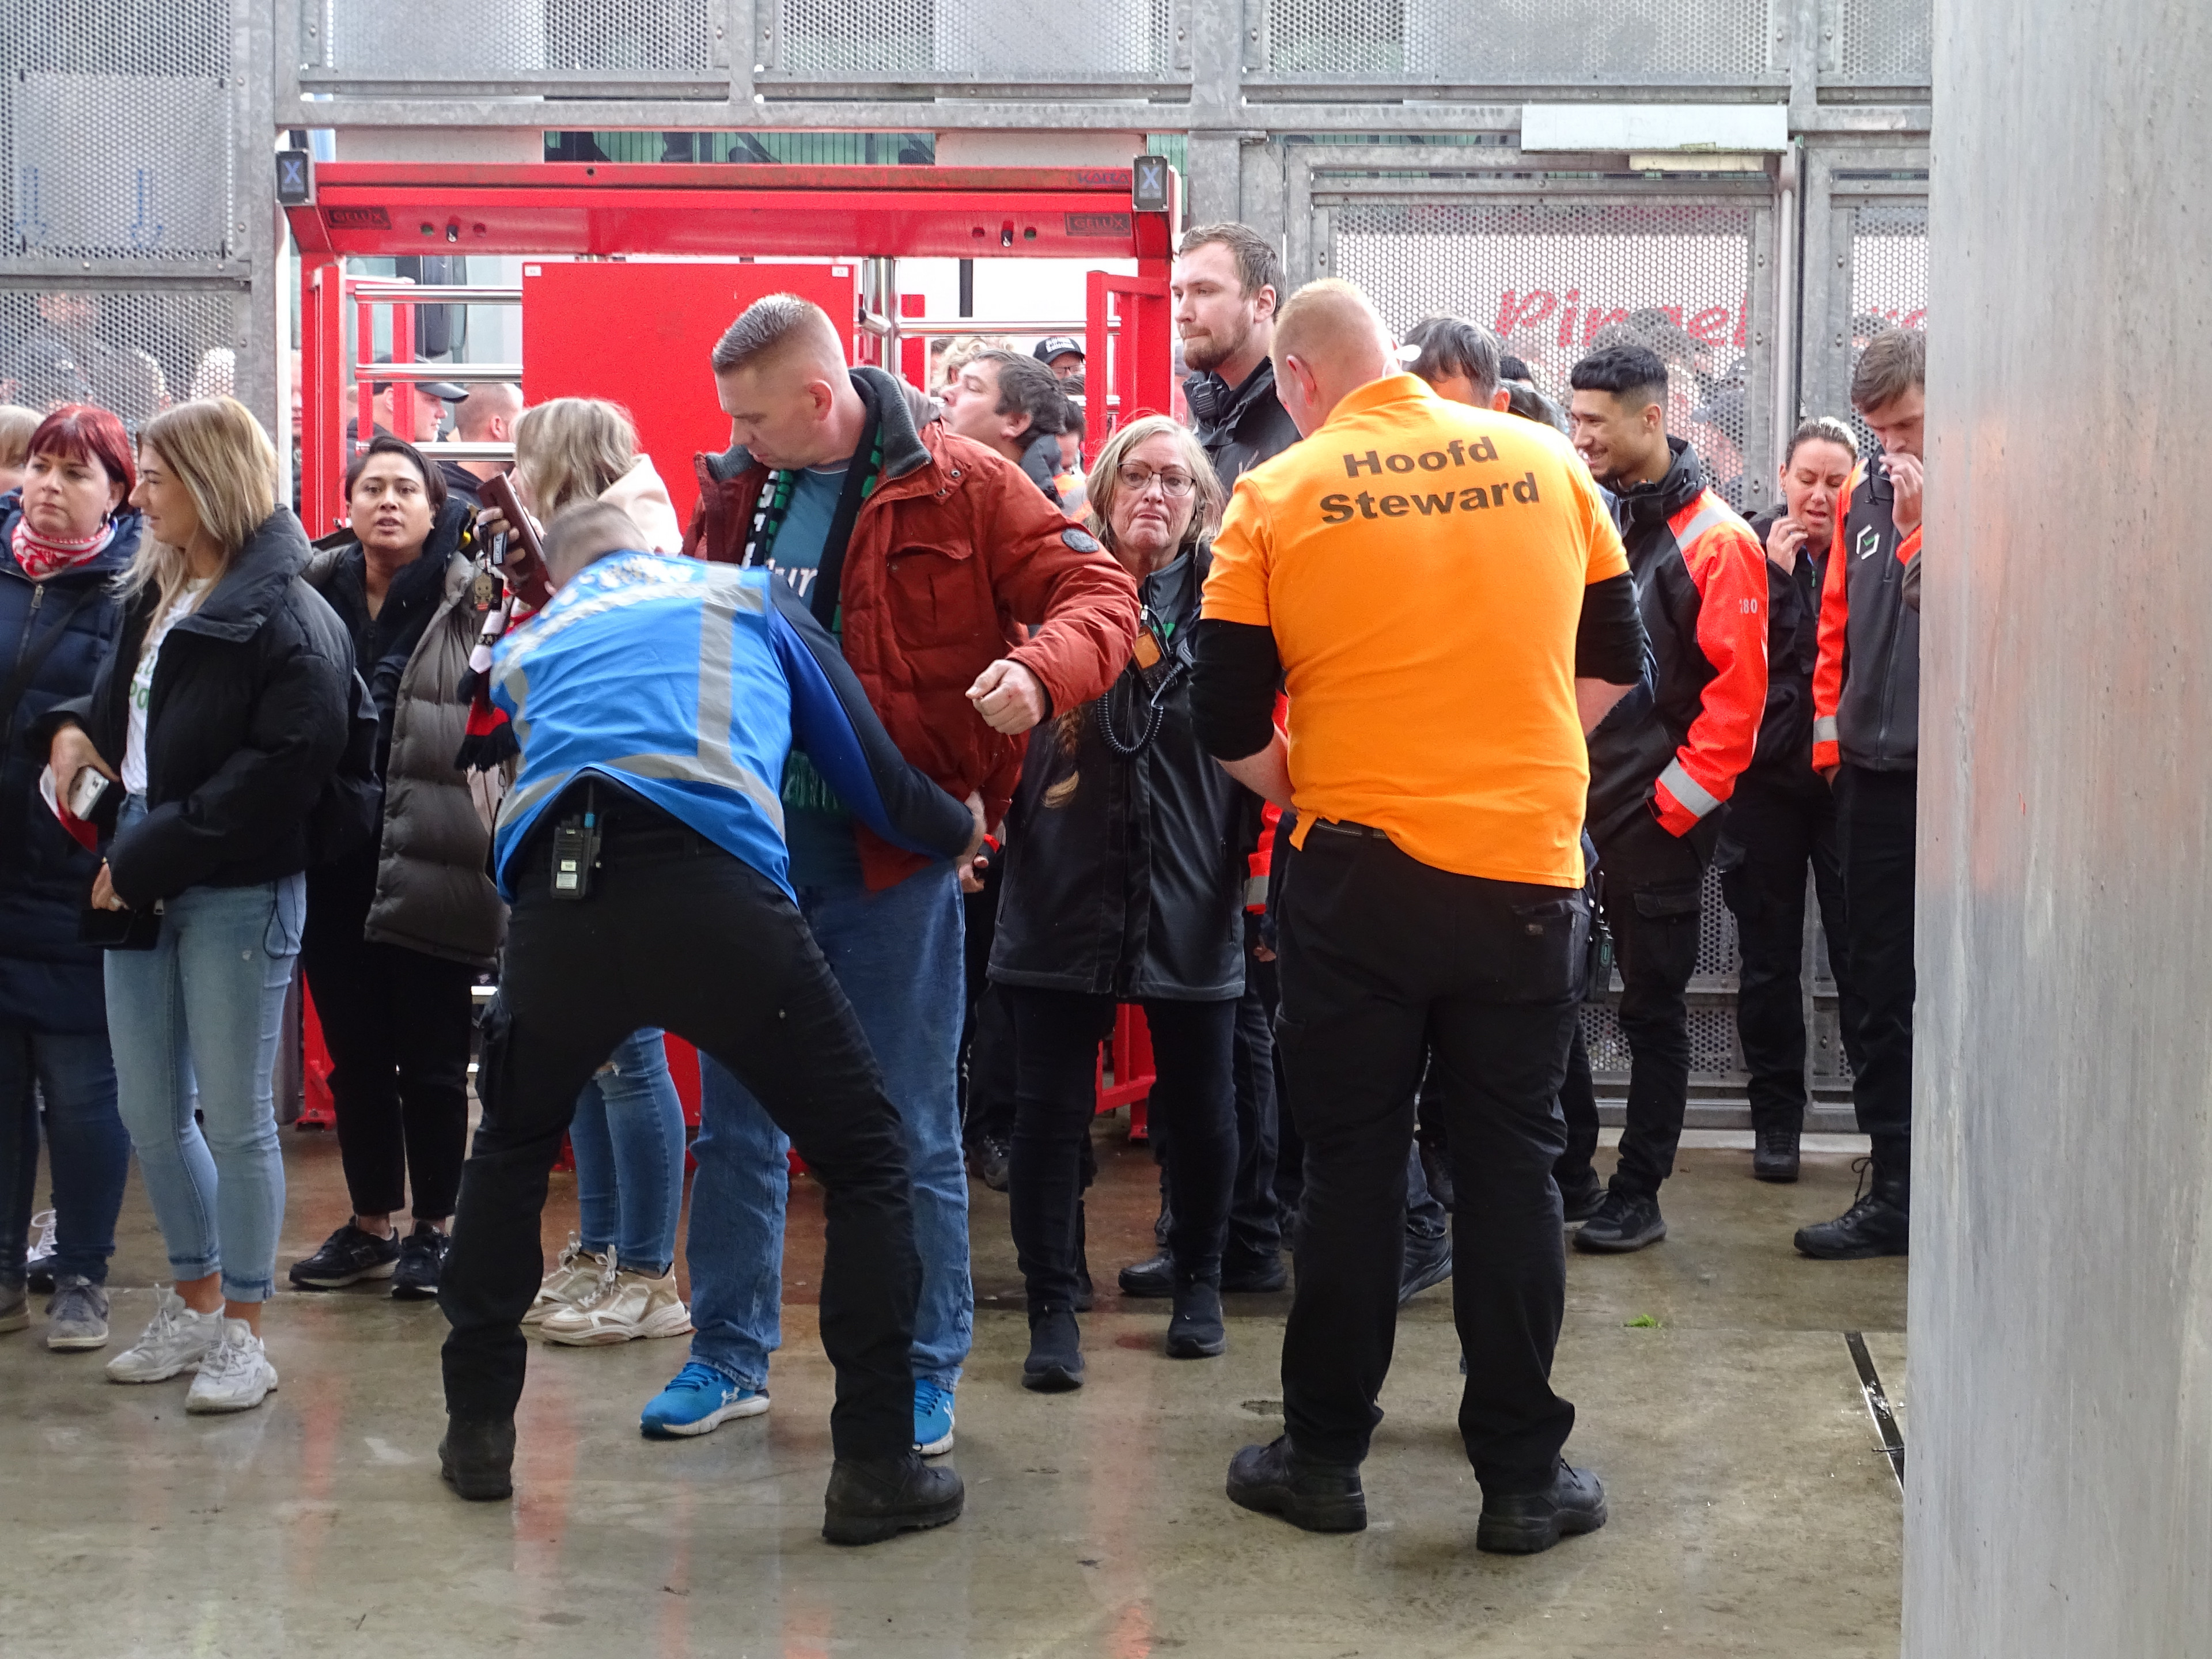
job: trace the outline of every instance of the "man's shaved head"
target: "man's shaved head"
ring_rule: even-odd
[[[457,437],[465,441],[503,441],[511,435],[511,425],[522,410],[525,403],[520,387],[509,382],[487,382],[476,385],[453,409]],[[497,422],[506,422],[507,430],[495,430]]]
[[[828,314],[811,301],[791,294],[776,294],[756,301],[728,327],[710,356],[720,406],[732,419],[732,445],[745,449],[757,462],[777,468],[830,465],[851,457],[867,422],[867,410],[848,374],[842,340]]]
[[[594,561],[616,551],[648,550],[648,542],[626,512],[611,503],[590,500],[568,507],[554,517],[542,538],[547,576],[555,586],[562,586]]]
[[[788,357],[819,368],[842,370],[846,357],[834,324],[820,307],[798,295],[786,293],[766,295],[753,303],[726,329],[712,352],[711,363],[717,376],[741,368],[762,368]]]
[[[1279,395],[1303,435],[1320,427],[1342,398],[1360,387],[1401,371],[1389,331],[1366,296],[1353,285],[1338,279],[1321,279],[1302,287],[1278,313],[1272,350]]]

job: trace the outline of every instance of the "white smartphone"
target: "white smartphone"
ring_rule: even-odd
[[[81,821],[89,821],[111,780],[94,768],[88,765],[80,768],[70,787],[67,805],[71,815]]]

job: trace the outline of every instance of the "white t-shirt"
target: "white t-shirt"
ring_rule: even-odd
[[[143,796],[148,787],[146,749],[148,714],[151,684],[160,650],[166,635],[179,620],[190,612],[213,582],[212,577],[188,581],[170,605],[157,617],[149,629],[131,684],[127,713],[126,747],[119,773],[127,793]]]

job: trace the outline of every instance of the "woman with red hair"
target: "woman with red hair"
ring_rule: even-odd
[[[54,1350],[98,1349],[108,1341],[106,1281],[130,1157],[107,1035],[101,951],[78,942],[78,924],[100,864],[39,799],[41,764],[21,735],[55,704],[87,694],[123,613],[116,580],[137,551],[142,520],[127,499],[137,481],[131,444],[120,419],[106,410],[72,404],[47,415],[28,437],[21,485],[0,495],[0,1333],[24,1329],[31,1322],[30,1288],[49,1292],[46,1341]],[[33,1086],[43,1098],[52,1201],[52,1249],[27,1262],[25,1247],[34,1195],[40,1134]]]

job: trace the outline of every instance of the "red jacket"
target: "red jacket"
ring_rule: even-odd
[[[883,416],[884,478],[860,507],[848,548],[838,597],[844,654],[889,733],[907,759],[956,797],[980,792],[990,823],[1003,817],[1020,771],[1026,738],[995,732],[966,700],[967,689],[990,662],[1010,656],[1036,675],[1057,711],[1102,695],[1128,661],[1140,615],[1134,581],[1095,540],[1053,507],[1021,471],[984,447],[931,423],[917,431],[895,381],[873,368],[861,368]],[[694,459],[702,493],[683,544],[685,554],[727,563],[740,561],[768,470],[742,449]],[[927,862],[857,828],[864,875],[871,890],[891,886]]]

